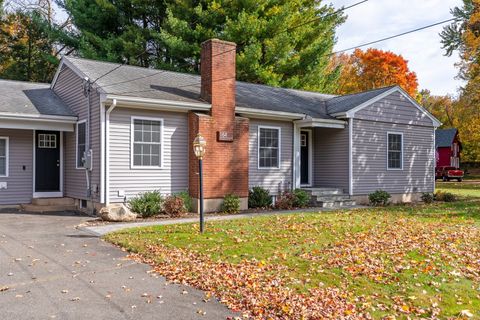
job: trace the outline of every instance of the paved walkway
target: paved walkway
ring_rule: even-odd
[[[159,225],[168,225],[184,223],[194,223],[199,221],[198,217],[193,218],[166,219],[154,221],[142,222],[115,223],[111,223],[103,225],[84,227],[80,228],[96,236],[102,236],[108,233],[129,228]],[[329,208],[310,208],[306,209],[293,210],[279,211],[274,211],[258,213],[247,213],[231,215],[205,216],[205,222],[252,218],[260,216],[265,216],[282,214],[286,214],[310,212],[323,212],[327,211],[338,210],[338,208],[331,209]],[[353,206],[346,209],[350,209],[363,208],[363,206]]]
[[[164,278],[149,272],[149,266],[126,259],[126,253],[115,247],[100,240],[97,236],[74,227],[92,218],[73,214],[50,214],[0,213],[0,319],[14,320],[19,319],[113,319],[223,319],[233,315],[226,307],[215,301],[203,302],[204,293],[189,287],[167,284]]]

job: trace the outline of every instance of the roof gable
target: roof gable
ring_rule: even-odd
[[[456,128],[452,128],[450,129],[446,129],[436,130],[435,137],[435,146],[436,148],[441,147],[450,147],[453,143],[458,132]]]

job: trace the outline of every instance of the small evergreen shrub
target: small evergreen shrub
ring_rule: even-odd
[[[293,192],[295,198],[294,201],[294,207],[303,208],[308,206],[310,202],[310,196],[305,190],[299,189],[295,189]]]
[[[435,199],[433,194],[431,193],[423,193],[421,197],[422,201],[427,204],[433,203]]]
[[[387,192],[383,190],[378,190],[372,193],[368,196],[370,204],[374,206],[385,206],[387,205],[389,200],[391,197],[391,195]]]
[[[295,197],[294,193],[288,191],[284,191],[278,195],[276,201],[275,206],[277,209],[284,210],[292,209],[294,206],[296,197]]]
[[[458,199],[457,198],[454,194],[447,192],[442,192],[438,191],[440,192],[435,193],[435,200],[437,201],[450,202],[454,202]]]
[[[166,214],[172,217],[178,217],[182,215],[182,214],[186,212],[185,205],[183,200],[184,199],[179,196],[175,195],[171,195],[167,197],[166,197],[163,204],[163,209]]]
[[[233,194],[229,194],[225,195],[224,200],[222,206],[222,210],[224,213],[233,214],[238,213],[240,210],[240,198],[237,196]]]
[[[272,198],[269,193],[269,191],[259,186],[254,186],[249,192],[248,204],[249,208],[266,208],[271,206],[272,204]]]
[[[183,191],[175,194],[175,195],[183,199],[185,210],[187,212],[192,212],[193,210],[193,202],[192,198],[189,194],[188,191]]]
[[[130,210],[140,215],[144,218],[153,216],[160,213],[162,205],[163,199],[159,191],[150,191],[141,194],[129,200],[128,202]]]

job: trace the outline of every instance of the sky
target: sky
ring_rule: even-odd
[[[334,48],[335,51],[340,50],[414,29],[451,18],[450,8],[463,5],[461,0],[369,0],[369,1],[344,11],[348,17],[345,23],[337,29],[337,43]],[[444,56],[444,51],[441,47],[439,34],[444,26],[440,25],[407,35],[375,44],[370,47],[391,51],[397,54],[401,54],[408,62],[409,68],[417,74],[420,89],[429,89],[434,95],[457,94],[457,88],[462,85],[462,81],[454,79],[458,71],[454,65],[459,59],[455,54],[450,57]],[[360,1],[356,0],[327,0],[336,8],[351,5]]]

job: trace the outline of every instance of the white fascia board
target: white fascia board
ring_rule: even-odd
[[[76,123],[78,118],[75,116],[62,116],[54,115],[32,114],[22,114],[2,112],[0,114],[0,119],[22,120],[29,121],[42,121],[51,122],[72,123]]]
[[[296,113],[284,112],[268,110],[255,109],[243,107],[236,107],[234,111],[244,117],[251,118],[265,119],[280,120],[297,120],[304,119],[306,115],[301,113]]]
[[[35,130],[53,130],[69,132],[73,132],[74,130],[75,122],[70,122],[48,121],[49,120],[40,121],[33,119],[22,119],[4,118],[0,118],[0,128],[9,129]]]
[[[211,104],[204,103],[186,102],[158,99],[124,96],[109,94],[104,94],[106,95],[101,95],[102,101],[111,104],[115,99],[117,102],[117,107],[124,107],[159,110],[187,112],[191,110],[202,111],[209,111],[211,108]]]
[[[433,124],[434,127],[437,128],[441,126],[443,124],[437,119],[429,112],[415,100],[406,92],[400,87],[397,87],[399,92],[406,98],[418,109],[424,114],[432,120]]]
[[[344,129],[346,125],[346,122],[342,120],[328,119],[324,119],[314,118],[312,119],[308,119],[293,121],[301,128],[310,127],[314,127],[333,128]]]

